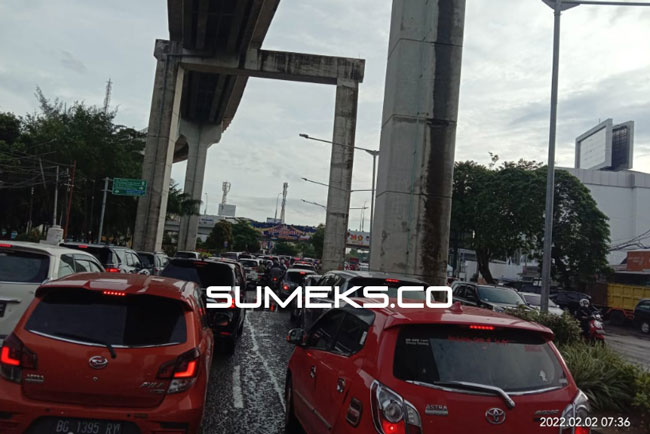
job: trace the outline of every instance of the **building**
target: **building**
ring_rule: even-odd
[[[611,245],[614,249],[618,246],[627,245],[624,249],[610,251],[608,258],[609,263],[613,265],[620,264],[626,257],[627,250],[632,250],[650,246],[650,174],[628,170],[614,172],[605,170],[565,168],[565,170],[577,177],[590,191],[599,208],[609,219]]]

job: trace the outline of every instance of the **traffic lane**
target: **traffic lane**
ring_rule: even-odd
[[[233,355],[216,355],[213,362],[206,400],[203,434],[282,434],[284,426],[284,386],[287,364],[294,347],[285,341],[287,331],[291,328],[288,312],[251,311],[247,311],[244,330]]]
[[[605,330],[606,332],[606,344],[620,354],[629,361],[640,365],[650,370],[650,337],[637,330],[636,328],[628,327],[620,327],[611,325],[607,325]]]

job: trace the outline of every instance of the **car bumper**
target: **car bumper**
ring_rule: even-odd
[[[66,418],[100,420],[129,423],[134,425],[141,434],[150,434],[177,433],[184,432],[188,434],[198,433],[203,413],[204,403],[204,396],[197,388],[177,395],[168,395],[159,406],[151,408],[126,408],[94,407],[90,408],[72,404],[64,404],[28,399],[22,394],[21,385],[0,379],[0,388],[2,392],[0,396],[0,431],[4,434],[15,434],[30,433],[30,427],[43,418]]]

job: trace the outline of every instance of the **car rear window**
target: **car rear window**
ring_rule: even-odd
[[[291,271],[293,272],[288,272],[286,273],[287,279],[288,280],[293,283],[301,283],[305,277],[306,275],[311,274],[306,271],[299,272],[297,271]]]
[[[91,343],[98,343],[129,347],[157,346],[184,343],[186,339],[186,327],[183,308],[180,302],[175,300],[147,295],[112,296],[85,290],[70,290],[48,293],[37,305],[26,324],[25,328],[30,331],[56,337]]]
[[[394,375],[401,380],[431,384],[438,382],[461,381],[499,387],[508,392],[531,391],[568,385],[567,380],[556,355],[543,337],[535,333],[522,330],[509,329],[485,330],[472,330],[468,327],[456,326],[422,325],[405,327],[400,332],[395,350],[394,367]]]
[[[511,304],[515,305],[524,304],[524,302],[517,292],[511,289],[502,288],[486,287],[478,287],[478,291],[479,297],[482,301],[496,303]]]
[[[350,288],[354,286],[359,286],[363,287],[370,286],[374,286],[387,287],[387,295],[392,298],[397,298],[398,288],[405,286],[424,286],[426,289],[426,285],[420,282],[416,282],[396,279],[366,278],[352,278],[346,288]],[[426,300],[426,293],[424,292],[406,291],[408,292],[403,292],[403,298],[415,300]],[[356,291],[354,296],[359,296],[362,294],[356,294]]]
[[[9,282],[32,283],[42,283],[48,276],[50,258],[46,255],[35,253],[7,250],[9,251],[0,251],[0,281]]]
[[[258,264],[256,261],[250,260],[242,260],[240,263],[245,267],[252,267],[254,268],[258,266]]]
[[[139,257],[141,261],[143,266],[148,268],[153,267],[154,267],[154,254],[138,253],[138,257]]]
[[[87,248],[79,248],[79,250],[86,251],[94,256],[104,265],[117,265],[119,262],[115,256],[110,249],[102,247],[89,247]]]
[[[212,286],[234,286],[233,275],[230,265],[200,261],[171,261],[162,272],[160,276],[173,278],[197,283],[200,287],[205,288]]]

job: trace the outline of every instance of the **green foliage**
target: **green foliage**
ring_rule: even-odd
[[[636,366],[624,361],[622,357],[604,345],[589,345],[585,343],[573,343],[575,344],[559,347],[562,355],[579,388],[588,396],[593,409],[601,411],[619,411],[626,410],[632,403],[635,397],[636,383],[640,371]]]
[[[491,164],[487,167],[472,161],[460,162],[455,164],[451,226],[453,243],[476,251],[479,271],[488,282],[494,283],[489,268],[489,261],[498,258],[503,259],[519,250],[525,252],[541,251],[543,242],[546,168],[533,161],[506,162],[496,167],[498,157],[493,155]],[[557,171],[554,215],[553,276],[566,287],[580,286],[594,279],[596,275],[607,270],[606,258],[609,239],[609,230],[606,217],[597,207],[587,188],[576,178],[565,171]]]
[[[233,225],[226,220],[222,220],[216,223],[203,246],[205,248],[218,252],[222,252],[227,249],[226,244],[229,248],[233,243]]]
[[[177,216],[200,215],[199,208],[202,202],[203,201],[192,199],[190,195],[181,191],[177,184],[174,180],[170,180],[170,186],[168,195],[167,212],[167,217]]]
[[[16,240],[17,241],[21,241],[38,242],[42,239],[42,235],[40,231],[36,229],[33,229],[29,232],[22,233],[17,235]]]
[[[318,259],[322,259],[325,228],[325,226],[321,224],[317,228],[314,234],[311,238],[310,241],[314,248],[315,252],[314,257]]]
[[[297,247],[293,243],[283,242],[277,242],[274,247],[274,253],[278,255],[283,255],[296,256],[299,252]]]
[[[633,406],[638,409],[644,417],[645,428],[650,432],[650,372],[646,371],[641,371],[637,377],[635,385],[636,393],[633,402]]]
[[[555,333],[554,342],[558,345],[570,345],[581,341],[581,330],[579,322],[567,312],[560,316],[549,313],[543,313],[539,311],[527,309],[522,306],[515,309],[508,309],[508,314],[515,316],[524,320],[537,323],[550,329]]]
[[[317,254],[316,251],[315,247],[309,242],[305,242],[300,244],[301,252],[303,257],[311,258],[315,258]]]
[[[28,219],[30,198],[33,204],[32,219],[35,227],[43,223],[51,224],[52,218],[56,165],[60,170],[59,195],[57,221],[64,221],[68,191],[65,184],[72,184],[72,163],[77,162],[70,217],[69,236],[80,238],[90,238],[91,231],[95,237],[99,222],[102,192],[105,177],[140,178],[145,138],[144,133],[114,123],[116,112],[78,102],[66,105],[58,100],[48,100],[38,88],[35,94],[40,104],[40,111],[21,118],[5,113],[0,116],[0,203],[12,213],[0,213],[0,226],[23,232]],[[104,227],[104,233],[108,238],[129,236],[133,231],[136,209],[136,198],[108,195]]]
[[[259,240],[260,234],[256,229],[252,227],[248,221],[242,219],[232,226],[233,248],[236,251],[244,251],[254,253],[260,250]]]

